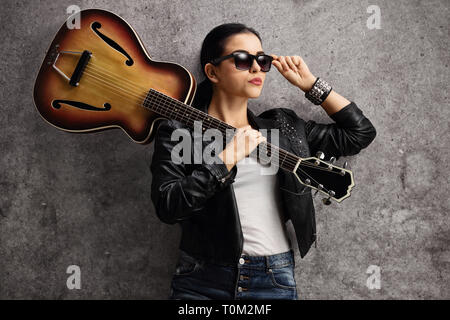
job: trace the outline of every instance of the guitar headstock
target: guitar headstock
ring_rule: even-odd
[[[323,153],[319,151],[316,157],[303,158],[299,160],[293,172],[299,181],[303,184],[313,189],[317,190],[315,196],[319,191],[328,197],[323,199],[323,203],[327,205],[331,203],[330,199],[334,199],[338,202],[342,202],[346,198],[350,196],[350,192],[354,185],[353,175],[351,171],[345,168],[347,165],[347,161],[342,168],[334,165],[335,158],[331,157],[329,163],[322,160],[325,157]]]

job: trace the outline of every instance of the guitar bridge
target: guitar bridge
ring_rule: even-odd
[[[53,68],[61,75],[66,79],[67,79],[70,85],[75,87],[79,86],[79,82],[86,67],[92,55],[92,53],[86,50],[82,52],[66,51],[62,51],[58,52],[58,53],[53,64]],[[56,64],[59,58],[62,54],[66,54],[81,55],[80,59],[79,59],[77,64],[71,77],[68,76],[56,66]]]

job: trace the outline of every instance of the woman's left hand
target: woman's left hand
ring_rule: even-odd
[[[305,92],[310,90],[313,86],[317,78],[312,74],[306,64],[300,56],[279,56],[272,54],[270,55],[275,59],[271,62],[285,78],[292,84],[298,87]]]

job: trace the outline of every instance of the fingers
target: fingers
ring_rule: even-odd
[[[280,56],[279,59],[279,60],[281,63],[283,70],[284,71],[288,71],[290,68],[289,69],[288,65],[286,61],[286,58],[284,56]]]
[[[258,137],[262,136],[262,133],[259,131],[254,129],[250,126],[244,126],[246,127],[239,128],[237,129],[236,136],[243,136],[241,135],[248,137],[246,136]]]
[[[262,142],[266,142],[267,140],[267,138],[261,135],[261,137],[260,135],[257,139],[257,143],[260,144]]]
[[[283,56],[279,56],[277,60],[278,60],[277,63],[278,63],[280,67],[278,68],[279,70],[284,72],[289,70],[291,68],[288,65],[287,60],[286,62],[286,57]]]
[[[239,128],[238,127],[236,131],[240,133],[245,131],[251,129],[251,125],[249,125]]]
[[[254,129],[250,126],[246,126],[239,129],[233,140],[233,149],[236,156],[236,162],[239,161],[250,154],[260,143],[267,141],[266,137],[264,137],[260,131]]]
[[[299,56],[292,56],[291,58],[294,64],[298,67],[299,67],[302,62],[302,58]]]
[[[273,60],[272,63],[281,73],[283,70],[283,68],[280,62],[278,61]]]
[[[275,59],[271,63],[276,66],[279,70],[280,71],[287,71],[291,69],[292,70],[298,72],[301,64],[304,63],[303,59],[299,56],[278,56],[274,54],[269,55]]]
[[[287,63],[291,69],[297,72],[298,70],[296,66],[292,60],[291,57],[287,56],[286,59]]]
[[[261,132],[258,131],[253,129],[249,129],[251,130],[245,130],[244,133],[246,136],[258,137],[261,136]]]
[[[283,71],[283,67],[280,61],[279,62],[279,58],[278,56],[274,54],[270,54],[274,59],[273,58],[272,64],[281,72]]]

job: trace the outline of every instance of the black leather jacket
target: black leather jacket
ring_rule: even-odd
[[[173,129],[184,128],[194,132],[179,121],[166,119],[159,122],[154,143],[154,151],[150,168],[152,173],[151,196],[157,215],[162,222],[169,224],[181,223],[182,235],[179,248],[191,255],[209,262],[227,266],[236,266],[242,253],[243,237],[233,185],[237,170],[235,165],[230,172],[218,156],[214,164],[195,164],[193,160],[194,147],[192,149],[191,164],[176,164],[171,161],[171,151],[180,141],[170,141]],[[377,131],[353,101],[340,111],[330,116],[336,123],[322,124],[311,120],[307,122],[297,116],[295,112],[287,108],[276,108],[264,111],[258,117],[248,108],[248,120],[254,129],[266,129],[279,128],[279,147],[301,157],[314,156],[318,150],[325,153],[325,161],[332,157],[349,156],[357,154],[374,140]],[[315,213],[311,189],[300,183],[292,173],[279,169],[277,173],[285,223],[291,219],[295,232],[301,257],[305,256],[316,239]],[[207,113],[207,106],[198,107],[199,109]]]

